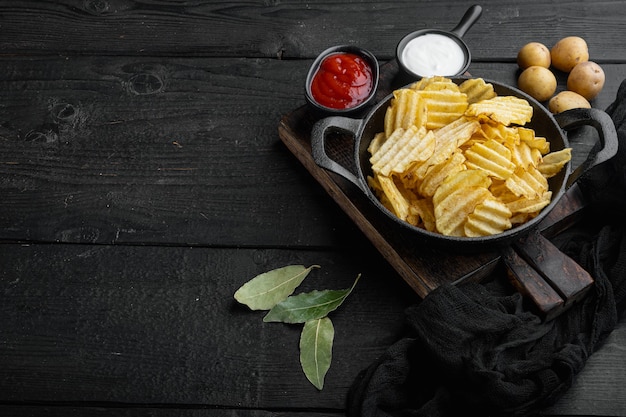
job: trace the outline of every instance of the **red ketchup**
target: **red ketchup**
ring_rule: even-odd
[[[372,70],[366,60],[358,55],[350,53],[334,53],[324,59],[312,80],[311,91],[313,98],[320,104],[326,107],[336,109],[348,109],[356,106],[366,100],[372,91],[373,81]]]

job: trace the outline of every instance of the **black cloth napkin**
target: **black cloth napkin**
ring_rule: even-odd
[[[587,297],[553,320],[545,322],[529,308],[526,301],[508,283],[503,271],[494,272],[493,277],[483,284],[469,283],[458,286],[446,285],[440,287],[406,311],[407,332],[374,363],[360,373],[348,393],[347,410],[350,417],[416,416],[443,417],[476,414],[493,416],[529,416],[554,403],[568,388],[591,354],[598,349],[617,324],[626,307],[626,202],[626,79],[619,88],[616,99],[606,110],[616,125],[619,141],[618,155],[591,170],[577,182],[591,203],[585,219],[553,240],[559,248],[592,274],[595,282]]]

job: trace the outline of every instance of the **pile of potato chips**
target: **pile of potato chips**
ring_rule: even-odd
[[[458,85],[444,77],[432,77],[423,79],[408,87],[396,90],[385,115],[384,130],[376,135],[369,146],[373,175],[368,177],[369,185],[384,205],[399,218],[424,229],[445,235],[475,237],[497,234],[532,219],[550,202],[552,195],[546,178],[556,175],[571,158],[571,148],[550,152],[550,145],[546,138],[536,136],[534,130],[524,127],[532,118],[533,108],[526,100],[513,96],[497,96],[492,85],[479,78],[469,79]]]

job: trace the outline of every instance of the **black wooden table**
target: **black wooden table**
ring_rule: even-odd
[[[48,415],[255,416],[342,416],[347,390],[358,372],[378,357],[403,331],[403,310],[420,299],[278,138],[277,127],[282,116],[304,105],[303,82],[314,56],[331,45],[349,43],[370,49],[382,63],[392,59],[396,42],[409,31],[428,27],[452,29],[472,2],[458,1],[420,2],[193,1],[59,0],[0,2],[0,356],[0,416]],[[530,40],[551,45],[564,36],[577,35],[586,38],[592,59],[603,66],[607,78],[604,90],[592,104],[604,110],[613,100],[619,84],[626,76],[626,1],[502,1],[488,0],[479,22],[464,37],[473,53],[471,74],[515,85],[517,49]],[[299,326],[262,322],[263,313],[251,312],[233,301],[234,290],[259,273],[290,264],[321,265],[304,283],[300,290],[348,288],[358,274],[364,275],[351,296],[333,316],[336,333],[332,364],[321,392],[305,379],[298,361]],[[626,416],[626,324],[622,322],[599,352],[592,356],[572,388],[546,415]]]

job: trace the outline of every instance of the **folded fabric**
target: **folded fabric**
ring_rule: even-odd
[[[523,416],[530,415],[555,402],[571,385],[573,379],[614,328],[626,307],[626,224],[623,214],[626,207],[626,79],[619,88],[615,102],[606,110],[616,125],[619,141],[618,154],[611,160],[593,169],[577,182],[591,203],[586,218],[577,225],[554,239],[553,243],[588,271],[595,279],[593,287],[584,299],[553,320],[544,321],[534,313],[522,296],[508,284],[504,271],[496,270],[485,284],[442,285],[406,312],[407,332],[376,361],[358,375],[348,394],[347,410],[350,417],[413,416],[445,417],[478,413],[495,416]]]

